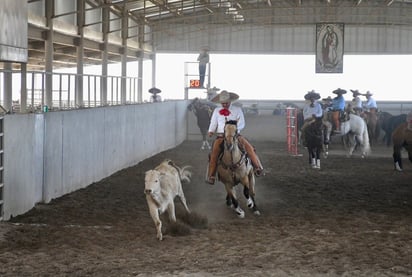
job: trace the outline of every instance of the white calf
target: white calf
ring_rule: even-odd
[[[152,170],[148,170],[145,175],[145,188],[144,193],[145,193],[150,214],[155,224],[157,231],[157,239],[162,240],[163,238],[161,230],[162,224],[160,220],[160,215],[164,213],[167,210],[170,220],[176,222],[174,199],[178,195],[181,202],[188,213],[190,213],[183,191],[181,181],[185,181],[190,182],[191,172],[186,169],[190,166],[184,166],[183,168],[179,168],[172,160],[165,160]]]

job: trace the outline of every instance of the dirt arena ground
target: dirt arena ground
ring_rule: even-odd
[[[341,146],[333,145],[328,159],[322,159],[321,170],[310,169],[306,153],[301,149],[303,156],[288,155],[285,143],[265,142],[254,143],[266,169],[266,176],[257,179],[257,202],[262,214],[258,217],[247,211],[245,219],[239,219],[225,204],[224,186],[219,183],[213,186],[203,183],[208,152],[199,150],[200,141],[187,141],[176,148],[166,151],[80,190],[55,200],[48,204],[40,204],[26,214],[0,224],[0,276],[232,276],[412,276],[412,165],[404,155],[405,172],[399,173],[393,170],[391,150],[383,146],[373,148],[372,156],[362,160],[357,153],[353,158],[346,158]],[[188,227],[183,221],[185,216],[180,203],[176,203],[178,221],[186,232],[173,232],[173,226],[163,217],[165,237],[161,242],[156,239],[155,226],[150,217],[143,192],[145,171],[153,168],[165,158],[171,158],[179,165],[192,165],[193,177],[192,182],[183,186],[189,206],[197,217],[207,219],[207,224]]]

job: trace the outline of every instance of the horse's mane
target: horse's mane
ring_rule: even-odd
[[[227,120],[225,124],[237,125],[237,120],[229,120],[228,122]]]

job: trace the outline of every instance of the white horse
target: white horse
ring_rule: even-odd
[[[341,122],[340,127],[341,132],[340,137],[346,135],[349,140],[349,145],[345,141],[345,147],[348,151],[347,155],[349,158],[352,154],[358,142],[361,147],[362,154],[362,158],[366,157],[371,151],[367,126],[365,120],[359,116],[354,114],[349,114],[345,117],[345,121]]]

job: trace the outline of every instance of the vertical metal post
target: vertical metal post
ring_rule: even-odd
[[[12,90],[13,78],[12,63],[8,62],[4,62],[4,68],[3,81],[4,79],[3,88],[3,107],[8,111],[12,112]]]
[[[20,103],[20,113],[26,113],[27,111],[27,64],[25,63],[21,63],[21,80]]]
[[[0,117],[0,221],[3,221],[4,215],[4,182],[3,178],[4,174],[4,163],[3,165],[4,159],[4,144],[3,146],[4,140],[4,129],[3,131],[4,123],[4,117],[2,114]]]
[[[287,139],[287,152],[293,155],[298,155],[298,137],[297,116],[297,109],[288,107],[287,109],[286,107],[286,125],[287,131],[286,129]]]
[[[62,106],[62,74],[59,74],[59,109],[60,109],[64,108]]]

